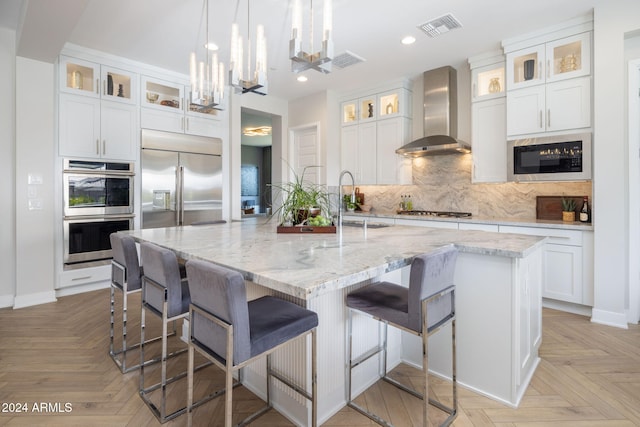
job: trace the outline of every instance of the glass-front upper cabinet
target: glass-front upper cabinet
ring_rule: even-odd
[[[184,85],[172,82],[165,81],[145,76],[142,76],[141,106],[159,109],[167,111],[183,112],[184,89]]]
[[[378,118],[381,119],[399,116],[410,117],[410,109],[408,91],[404,88],[399,88],[397,89],[379,94],[377,98],[378,102]]]
[[[503,62],[472,69],[472,101],[476,101],[504,96],[506,88],[505,81],[505,72],[504,59]]]
[[[353,124],[357,123],[357,101],[349,101],[341,103],[341,124],[344,125]]]
[[[100,65],[92,62],[64,56],[60,56],[59,73],[60,80],[59,84],[60,90],[67,92],[88,96],[92,96],[98,98],[100,97],[99,85],[100,73]]]
[[[341,105],[341,121],[342,125],[357,124],[355,123],[364,122],[376,119],[376,95],[370,96],[354,100],[343,102]]]
[[[368,97],[362,98],[358,100],[359,108],[359,121],[367,121],[376,119],[376,99],[375,95]]]
[[[591,32],[587,32],[573,36],[547,43],[546,48],[547,71],[546,80],[547,82],[583,76],[590,74],[591,53]]]
[[[545,60],[545,45],[539,45],[509,53],[506,55],[507,77],[507,86],[508,90],[531,86],[545,82],[544,68]]]
[[[589,75],[591,71],[591,32],[585,32],[576,35],[560,39],[543,44],[512,52],[507,54],[507,84],[509,90],[533,85]]]
[[[59,86],[62,91],[80,95],[112,100],[132,104],[137,103],[137,74],[127,71],[109,67],[95,63],[75,58],[64,56],[60,56],[60,82]]]
[[[138,91],[137,86],[137,74],[114,68],[103,66],[101,68],[102,94],[102,98],[105,99],[133,104],[137,103],[137,95]]]

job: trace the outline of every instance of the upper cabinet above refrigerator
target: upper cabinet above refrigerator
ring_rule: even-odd
[[[60,79],[59,86],[61,91],[74,94],[93,97],[113,101],[131,104],[137,104],[138,84],[138,75],[133,72],[103,65],[80,59],[61,55],[59,73]]]

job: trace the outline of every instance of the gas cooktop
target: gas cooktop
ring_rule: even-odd
[[[462,218],[471,217],[473,214],[466,212],[439,211],[419,210],[404,210],[402,211],[398,211],[398,214],[404,215],[425,216],[443,217],[456,218]]]

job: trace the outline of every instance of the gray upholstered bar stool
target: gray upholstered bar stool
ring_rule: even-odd
[[[230,427],[232,423],[232,385],[234,372],[242,373],[241,369],[258,358],[266,355],[267,385],[267,405],[242,421],[239,425],[245,425],[267,412],[272,406],[270,398],[271,377],[275,378],[310,401],[312,408],[312,426],[317,426],[316,336],[318,318],[316,313],[284,300],[269,295],[247,302],[245,283],[240,273],[203,261],[188,261],[186,265],[191,295],[188,384],[187,408],[189,425],[192,425],[194,354],[196,350],[226,372],[225,426]],[[311,333],[311,393],[286,379],[271,367],[271,353],[293,339]]]
[[[168,414],[166,409],[167,389],[168,384],[187,376],[186,370],[167,379],[167,359],[188,351],[186,347],[168,354],[168,323],[187,317],[190,303],[190,298],[187,280],[181,278],[180,269],[177,258],[174,252],[146,242],[140,245],[141,258],[144,271],[142,278],[141,340],[140,352],[141,360],[139,384],[139,394],[161,423],[165,422],[182,414],[186,411],[186,407],[182,407]],[[161,377],[159,382],[149,386],[145,384],[145,341],[146,312],[151,312],[162,319]],[[159,408],[152,400],[151,393],[160,388],[160,401]],[[198,369],[206,366],[201,364]]]
[[[133,344],[127,342],[127,326],[128,296],[141,290],[141,282],[142,272],[134,239],[130,236],[119,233],[111,233],[110,238],[111,246],[113,254],[110,293],[110,337],[109,354],[123,374],[139,368],[139,362],[127,367],[127,352],[140,346],[139,341]],[[115,319],[115,290],[122,292],[122,345],[121,349],[115,349],[114,341]],[[158,337],[146,342],[158,340]]]
[[[429,425],[427,416],[429,403],[449,414],[447,418],[441,425],[445,426],[451,424],[457,415],[456,349],[455,334],[455,288],[453,278],[457,256],[457,250],[452,244],[432,252],[414,257],[411,266],[409,288],[386,282],[382,282],[363,287],[347,295],[349,342],[349,373],[347,383],[348,405],[381,425],[392,426],[388,422],[352,401],[351,374],[352,369],[376,354],[383,352],[383,369],[382,378],[397,387],[423,400],[423,426]],[[421,394],[387,376],[387,329],[389,325],[422,337],[424,386]],[[428,396],[429,385],[428,376],[428,337],[451,322],[452,340],[452,372],[453,408],[448,407]],[[352,314],[355,311],[368,315],[384,324],[382,344],[354,360],[352,353]]]

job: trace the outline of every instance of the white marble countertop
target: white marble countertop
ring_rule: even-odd
[[[377,218],[382,218],[405,219],[425,221],[441,221],[461,223],[470,223],[496,225],[503,225],[542,228],[549,228],[588,231],[593,231],[594,228],[592,223],[570,222],[559,220],[516,219],[510,218],[485,218],[473,216],[472,217],[456,218],[426,216],[408,215],[401,215],[394,212],[383,212],[371,211],[366,213],[357,211],[344,215]]]
[[[182,258],[207,260],[241,272],[246,280],[303,299],[307,299],[369,279],[375,278],[387,272],[409,265],[415,255],[431,251],[444,245],[453,244],[462,252],[474,253],[513,258],[523,257],[543,243],[546,238],[527,235],[478,231],[464,231],[396,225],[378,229],[345,226],[334,234],[292,234],[276,233],[275,221],[267,222],[257,219],[215,225],[174,227],[126,231],[138,241],[148,241],[175,251]]]

